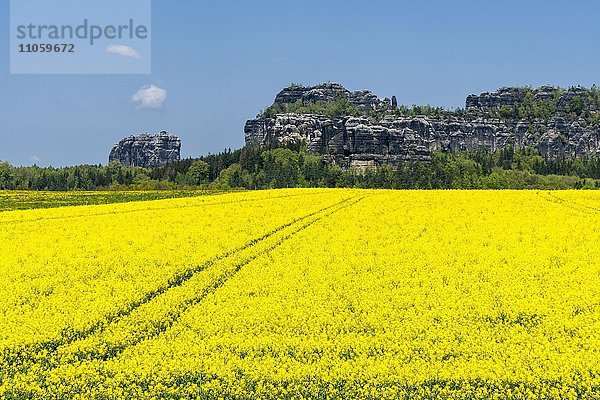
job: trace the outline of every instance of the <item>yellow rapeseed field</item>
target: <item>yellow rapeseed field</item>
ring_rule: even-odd
[[[0,398],[253,398],[345,398],[555,399],[600,398],[600,192],[472,191],[391,191],[291,189],[117,204],[1,212],[0,226]]]

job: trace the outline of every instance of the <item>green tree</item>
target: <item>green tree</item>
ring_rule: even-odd
[[[192,185],[197,185],[208,182],[210,172],[210,168],[209,164],[202,160],[194,160],[189,168],[187,173],[187,177],[186,181]]]
[[[221,172],[218,179],[216,181],[214,186],[220,189],[241,188],[250,189],[254,189],[256,188],[251,174],[247,171],[243,170],[240,164],[236,163],[230,166]]]
[[[12,182],[12,168],[8,162],[1,162],[0,165],[0,189],[10,189],[13,187]]]

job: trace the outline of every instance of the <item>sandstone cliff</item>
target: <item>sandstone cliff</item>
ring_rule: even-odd
[[[156,135],[148,134],[143,134],[136,136],[131,136],[122,140],[113,147],[109,157],[109,162],[117,161],[123,165],[129,167],[134,166],[148,168],[163,165],[169,162],[180,161],[180,156],[181,140],[176,136],[172,135],[165,131],[163,131]]]
[[[542,156],[555,159],[595,157],[600,155],[600,133],[598,108],[600,93],[597,89],[575,87],[565,90],[550,86],[543,86],[537,89],[523,88],[502,88],[494,92],[467,96],[464,110],[437,112],[426,115],[412,115],[407,108],[398,109],[396,99],[381,99],[367,90],[351,92],[340,85],[330,83],[311,87],[293,86],[280,91],[271,110],[295,110],[311,104],[325,104],[342,99],[359,112],[353,115],[333,115],[281,112],[269,115],[265,114],[245,123],[245,144],[266,147],[305,142],[309,152],[324,155],[326,159],[345,167],[358,168],[375,166],[386,163],[394,164],[402,161],[429,160],[433,151],[449,152],[480,149],[494,151],[508,146],[537,148]]]

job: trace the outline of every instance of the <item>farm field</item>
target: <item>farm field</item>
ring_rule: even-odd
[[[137,191],[78,191],[66,192],[44,191],[0,191],[0,212],[5,211],[61,207],[83,205],[92,205],[122,203],[134,201],[143,201],[187,197],[192,197],[209,194],[215,194],[208,191]]]
[[[600,193],[591,191],[383,191],[335,189],[289,189],[137,202],[0,212],[0,398],[390,398],[523,399],[600,398]]]

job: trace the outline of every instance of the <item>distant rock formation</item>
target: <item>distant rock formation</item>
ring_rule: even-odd
[[[366,112],[370,111],[390,108],[392,104],[392,100],[387,98],[381,99],[368,90],[361,90],[352,92],[348,90],[341,85],[336,83],[325,83],[320,85],[309,87],[294,85],[284,89],[276,96],[274,103],[279,105],[292,104],[299,102],[305,105],[312,103],[325,103],[334,101],[340,99],[346,99],[361,112]]]
[[[146,133],[136,136],[131,136],[122,140],[113,147],[109,157],[109,162],[116,161],[125,166],[130,167],[134,166],[147,168],[160,166],[170,162],[179,161],[180,157],[181,140],[176,136],[164,131],[156,135]]]
[[[339,84],[329,83],[312,87],[294,86],[283,90],[274,98],[277,105],[295,104],[300,100],[303,104],[328,102],[344,97],[361,112],[359,116],[333,116],[292,113],[286,113],[259,117],[245,123],[245,142],[249,145],[270,147],[305,142],[309,152],[324,155],[325,159],[347,168],[362,168],[405,161],[428,161],[435,150],[444,152],[474,150],[496,151],[507,146],[537,148],[542,156],[551,159],[600,157],[600,130],[597,106],[600,101],[599,90],[574,87],[566,90],[550,86],[543,86],[537,89],[523,88],[502,88],[494,92],[467,96],[465,109],[457,112],[448,111],[434,115],[407,116],[396,110],[396,97],[380,99],[367,90],[351,92]]]

